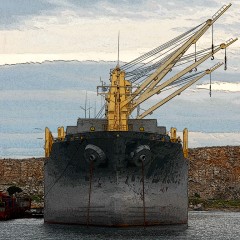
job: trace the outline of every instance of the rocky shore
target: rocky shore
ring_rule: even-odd
[[[210,147],[190,149],[189,152],[189,205],[190,209],[197,210],[226,209],[224,210],[240,210],[240,146],[225,146],[223,147]],[[43,186],[43,181],[44,158],[32,158],[28,159],[0,159],[0,190],[5,190],[9,187],[14,185],[20,187],[27,195],[31,196],[33,203],[33,207],[42,207],[44,191]]]
[[[222,147],[210,147],[190,149],[189,154],[189,206],[190,210],[212,210],[235,211],[240,211],[240,146],[226,146]]]

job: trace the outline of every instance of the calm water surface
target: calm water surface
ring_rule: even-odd
[[[43,223],[43,219],[18,219],[5,222],[0,222],[0,240],[24,240],[47,239],[67,240],[84,239],[94,240],[111,239],[117,240],[118,239],[128,239],[126,240],[135,239],[137,240],[144,239],[148,240],[159,239],[202,239],[206,240],[211,239],[211,240],[220,239],[232,239],[240,240],[240,212],[189,212],[189,224],[188,228],[184,227],[153,227],[144,229],[142,228],[120,229],[103,228],[75,226],[57,225],[48,225]]]

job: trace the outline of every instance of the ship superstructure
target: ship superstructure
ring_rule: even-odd
[[[121,66],[119,64],[110,72],[110,85],[105,84],[97,88],[97,92],[105,97],[105,118],[79,118],[76,126],[68,126],[65,131],[63,127],[58,128],[58,136],[55,140],[47,127],[46,133],[45,153],[47,158],[45,166],[45,201],[44,218],[45,222],[54,223],[112,226],[146,226],[164,224],[187,224],[188,197],[187,193],[188,171],[187,156],[188,152],[187,139],[187,128],[183,132],[183,146],[180,138],[176,136],[176,129],[172,127],[169,137],[164,126],[158,126],[156,119],[143,119],[206,75],[210,74],[225,63],[218,63],[203,71],[197,71],[197,67],[209,58],[214,59],[214,54],[220,50],[225,49],[238,39],[231,39],[221,44],[197,51],[196,44],[203,35],[232,4],[222,7],[212,18],[132,61]],[[142,113],[139,112],[134,120],[129,116],[138,108],[140,104],[155,95],[159,95],[162,91],[174,88],[178,88]],[[167,79],[167,75],[177,68],[179,73],[173,74]],[[195,47],[195,52],[187,53],[191,46]]]

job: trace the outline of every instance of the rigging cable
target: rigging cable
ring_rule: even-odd
[[[195,64],[197,62],[197,58],[196,49],[196,41],[195,43]],[[195,71],[197,71],[197,67],[195,67]]]
[[[163,91],[161,92],[167,91],[173,88],[180,86],[193,80],[193,78],[203,73],[205,71],[200,71],[202,72],[195,73],[189,76],[182,78],[181,78],[178,80],[172,83],[164,89],[160,91]]]
[[[143,61],[153,55],[169,47],[180,40],[184,37],[192,32],[202,25],[205,23],[203,23],[199,25],[182,34],[158,47],[150,51],[135,59],[130,62],[129,62],[125,64],[121,67],[124,71],[132,66],[136,65],[138,63]]]
[[[145,76],[149,76],[152,74],[147,74],[156,69],[159,67],[162,60],[159,61],[142,69],[138,70],[137,75],[136,73],[134,77],[134,71],[129,72],[125,75],[129,75],[129,73],[131,74],[132,78],[128,78],[129,81],[134,82],[138,81],[139,80],[143,77]],[[179,66],[187,63],[193,60],[195,57],[195,53],[191,53],[183,57],[179,60],[178,61],[173,61],[173,63],[175,62],[175,66],[171,67],[173,68],[177,66]],[[208,48],[201,50],[197,52],[196,53],[196,57],[199,57],[204,56],[205,52],[211,49],[212,48]],[[170,53],[169,55],[164,58],[170,57]],[[185,61],[187,62],[182,63],[183,61]],[[187,60],[191,60],[190,61],[186,61]],[[171,55],[173,54],[172,52]],[[195,70],[196,72],[196,69]]]
[[[225,59],[224,67],[225,72],[227,69],[227,56],[226,47],[225,49],[225,54],[224,61]]]
[[[146,78],[142,79],[141,78],[150,76],[151,75],[151,71],[155,70],[158,66],[154,66],[156,65],[154,63],[153,65],[149,67],[153,68],[150,70],[146,68],[146,71],[141,74],[136,75],[136,76],[129,79],[127,79],[133,83],[137,81],[140,83],[144,81],[145,79]],[[182,58],[177,62],[173,68],[176,67],[186,64],[192,61],[193,61],[194,57],[194,53],[192,53],[187,55],[183,58]],[[212,48],[207,48],[202,50],[201,50],[197,52],[197,56],[200,57],[204,56],[206,51],[210,50]]]
[[[211,86],[212,82],[211,75],[211,71],[209,75],[210,75],[210,83],[209,94],[211,98]]]
[[[213,32],[213,23],[212,26],[212,56],[211,60],[214,60],[214,45]]]
[[[158,58],[159,58],[172,50],[173,50],[179,46],[181,46],[184,41],[185,43],[185,39],[188,38],[189,38],[189,36],[187,36],[183,38],[176,42],[177,44],[175,46],[171,47],[171,45],[167,46],[169,47],[167,48],[172,47],[166,51],[159,56],[156,57],[151,60],[150,60],[146,63],[141,62],[142,65],[134,69],[132,69],[130,73],[132,73],[139,69],[145,69],[142,67],[152,62]],[[177,50],[173,51],[166,56],[161,59],[155,63],[153,64],[159,64],[165,61],[171,57]],[[148,58],[153,57],[155,55],[160,52],[156,52],[156,53],[151,54]],[[192,35],[194,34],[190,35],[191,38]],[[144,60],[148,59],[146,58]],[[137,63],[140,64],[140,62]],[[137,64],[136,62],[135,66]],[[150,67],[152,66],[151,64]],[[127,68],[128,69],[131,67]],[[128,71],[127,73],[129,73]]]

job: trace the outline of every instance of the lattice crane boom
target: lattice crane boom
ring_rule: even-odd
[[[209,74],[224,64],[222,63],[218,63],[211,68],[206,70],[200,75],[195,78],[191,81],[167,97],[162,100],[137,117],[137,119],[141,119],[150,114],[155,110],[166,103],[170,100],[178,95],[192,85],[207,74]]]
[[[153,73],[133,92],[131,96],[121,103],[120,106],[123,107],[129,103],[131,101],[143,91],[148,92],[155,87],[172,68],[175,64],[184,54],[191,46],[193,44],[197,42],[201,37],[212,25],[231,5],[231,3],[227,5],[225,5],[220,9],[213,15],[212,19],[208,19],[202,27],[180,47],[179,48],[172,56],[168,59]]]
[[[183,56],[188,49],[200,39],[203,35],[212,25],[232,4],[228,4],[223,6],[220,10],[215,13],[212,18],[201,24],[189,30],[185,33],[162,45],[125,65],[121,69],[118,63],[115,69],[111,71],[109,91],[104,93],[106,100],[106,116],[108,121],[107,130],[110,131],[128,131],[128,120],[131,113],[138,105],[163,89],[173,84],[186,83],[186,79],[188,83],[166,98],[156,104],[137,118],[141,119],[186,89],[202,77],[218,68],[221,64],[206,71],[200,75],[200,73],[194,74],[189,77],[182,78],[185,74],[195,68],[211,56],[221,49],[225,49],[238,39],[232,39],[224,43],[217,47],[212,46],[212,51],[205,54],[209,49],[202,50],[197,53],[195,47],[195,62],[159,86],[159,83],[174,66],[179,64],[185,64],[187,60],[192,59],[194,55],[190,54]],[[126,79],[129,76],[134,76],[134,79],[144,78],[146,77],[145,81],[133,92],[133,82],[136,80]],[[196,61],[196,56],[200,57]],[[127,72],[125,70],[127,69],[131,69]],[[135,68],[136,74],[133,72]],[[153,62],[153,65],[148,64]],[[149,62],[143,62],[147,60]]]
[[[231,45],[233,43],[238,40],[237,38],[235,39],[230,39],[225,43],[220,44],[217,48],[215,48],[213,52],[211,51],[210,51],[202,57],[192,64],[178,73],[174,76],[160,85],[159,85],[153,89],[152,89],[146,93],[144,93],[133,103],[132,107],[132,111],[141,103],[145,101],[151,97],[156,94],[159,94],[160,91],[171,84],[178,79],[190,71],[195,68],[202,63],[212,56],[212,53],[216,54],[219,50],[224,49]]]

